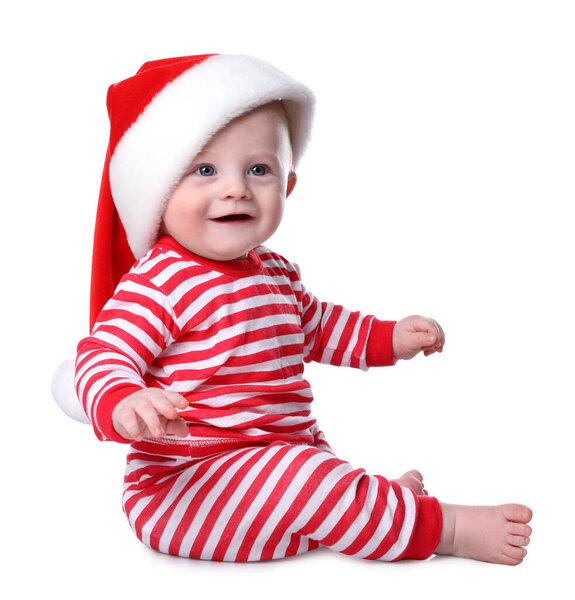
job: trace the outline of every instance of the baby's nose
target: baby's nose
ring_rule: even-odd
[[[222,187],[222,199],[246,199],[252,196],[246,181],[240,177],[233,177],[235,178],[230,178],[225,181]]]

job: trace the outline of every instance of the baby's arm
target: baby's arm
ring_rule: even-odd
[[[394,327],[392,340],[394,357],[397,360],[401,359],[406,360],[413,358],[421,351],[427,356],[436,352],[442,352],[445,341],[445,335],[440,325],[432,319],[415,315],[404,318],[397,322]]]
[[[184,421],[178,417],[177,408],[184,409],[188,407],[188,401],[178,393],[155,388],[146,388],[133,393],[122,400],[117,404],[112,413],[112,420],[115,431],[124,438],[140,441],[145,437],[152,437],[159,438],[166,434],[184,437],[188,434],[188,429]]]
[[[158,355],[181,334],[171,301],[167,294],[139,272],[131,272],[123,278],[114,295],[106,304],[95,324],[92,334],[79,343],[76,365],[76,389],[85,411],[89,416],[98,439],[127,443],[145,431],[148,423],[158,428],[159,414],[164,419],[163,423],[167,425],[165,414],[157,410],[147,394],[141,394],[149,399],[140,406],[141,398],[135,409],[127,399],[131,397],[140,398],[139,392],[146,391],[145,373]],[[121,412],[117,428],[113,418],[114,410],[121,403],[127,410]],[[133,430],[134,437],[124,437],[121,430],[127,426]],[[154,422],[154,417],[150,416],[150,405],[158,420]],[[153,397],[162,392],[154,388]]]

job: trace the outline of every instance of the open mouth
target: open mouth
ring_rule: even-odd
[[[251,219],[252,217],[246,214],[230,214],[232,215],[227,215],[213,219],[214,221],[221,222],[244,221]]]

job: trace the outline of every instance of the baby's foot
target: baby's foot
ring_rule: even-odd
[[[528,553],[524,547],[528,545],[532,529],[527,523],[532,519],[532,512],[528,507],[518,504],[509,504],[498,506],[465,506],[440,503],[443,516],[443,527],[439,543],[435,551],[436,554],[445,554],[500,564],[519,565]]]
[[[423,481],[423,477],[420,472],[415,470],[411,470],[403,474],[400,478],[392,480],[398,483],[399,485],[410,488],[416,495],[428,495],[428,494],[424,487]]]

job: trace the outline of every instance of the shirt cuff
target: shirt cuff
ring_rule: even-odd
[[[443,522],[441,509],[438,501],[435,497],[421,496],[417,496],[419,506],[412,536],[410,542],[405,550],[396,560],[412,559],[421,560],[427,559],[434,551],[439,543]]]
[[[116,432],[113,425],[113,421],[112,417],[113,411],[120,401],[132,394],[144,388],[134,384],[126,384],[117,387],[109,391],[101,398],[96,411],[96,418],[93,424],[95,432],[98,438],[103,441],[113,441],[121,443],[132,443],[133,440],[125,438]]]
[[[366,362],[368,367],[387,366],[392,366],[396,363],[393,353],[393,346],[392,342],[393,336],[393,331],[396,321],[380,321],[374,317],[371,327],[366,350]]]

